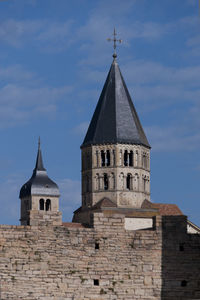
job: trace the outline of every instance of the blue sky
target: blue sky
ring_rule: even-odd
[[[200,139],[200,18],[198,0],[150,0],[113,0],[109,1],[83,0],[1,0],[0,5],[0,135],[1,139],[0,156],[0,224],[19,224],[20,201],[18,197],[20,188],[31,175],[35,164],[38,136],[40,135],[44,163],[50,177],[58,183],[61,191],[60,203],[64,221],[70,221],[74,210],[80,206],[80,147],[112,61],[112,44],[106,41],[106,37],[111,37],[115,25],[119,37],[124,41],[117,49],[119,65],[152,148],[151,155],[151,183],[152,201],[162,203],[175,203],[195,224],[200,225],[200,161],[199,157]]]

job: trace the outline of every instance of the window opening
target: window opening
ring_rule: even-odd
[[[101,166],[105,166],[105,154],[103,150],[101,150]]]
[[[143,189],[145,193],[146,190],[146,178],[143,178]]]
[[[128,174],[126,180],[126,188],[130,190],[131,188],[131,176],[132,175]]]
[[[51,201],[52,200],[48,199],[46,201],[46,211],[50,211],[51,209]]]
[[[104,190],[108,190],[108,178],[107,174],[104,174]]]
[[[179,250],[182,251],[184,251],[184,244],[182,242],[179,246]]]
[[[106,152],[106,165],[109,166],[110,166],[110,152],[108,149]]]
[[[188,281],[185,280],[181,281],[181,285],[182,287],[186,287],[187,286],[187,282]]]
[[[40,210],[44,210],[44,199],[40,199],[39,202],[39,208]]]
[[[143,167],[146,168],[147,168],[147,159],[146,155],[143,155]]]
[[[99,247],[99,243],[97,241],[95,244],[95,249],[97,249],[98,251]]]
[[[124,166],[128,166],[128,152],[129,151],[125,150],[124,155]]]
[[[98,279],[94,279],[94,284],[95,286],[99,286],[99,280]]]

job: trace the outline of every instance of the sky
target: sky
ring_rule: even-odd
[[[58,184],[61,192],[60,209],[63,214],[63,221],[71,221],[73,213],[81,204],[81,173],[80,146],[85,135],[112,61],[113,45],[106,39],[112,36],[114,26],[118,35],[116,36],[124,41],[117,47],[118,61],[121,70],[151,147],[151,201],[159,203],[176,203],[184,214],[188,216],[189,220],[200,226],[200,89],[200,9],[198,0],[98,0],[0,0],[0,137],[1,141],[0,154],[0,224],[19,224],[20,212],[19,192],[21,187],[31,176],[36,160],[38,137],[40,136],[44,164],[50,177]]]

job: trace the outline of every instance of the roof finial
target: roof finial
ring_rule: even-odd
[[[113,36],[115,37],[113,39],[109,38],[106,39],[109,41],[113,41],[114,42],[113,45],[114,51],[113,56],[114,60],[117,56],[116,51],[116,42],[122,43],[122,41],[123,40],[119,39],[116,38],[117,34],[115,28],[114,29]]]
[[[41,145],[40,137],[39,135],[38,142],[38,149],[40,149],[40,143]]]

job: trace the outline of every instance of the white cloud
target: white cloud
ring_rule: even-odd
[[[199,86],[199,82],[198,75],[200,72],[200,64],[192,67],[181,67],[183,68],[170,67],[163,65],[163,64],[151,61],[138,60],[136,61],[130,61],[122,67],[125,71],[129,81],[131,81],[135,84],[139,84],[141,85],[154,83],[159,84],[161,83],[166,85],[171,84],[175,85],[180,84],[182,85],[186,83],[192,87]]]
[[[197,36],[194,36],[188,39],[187,42],[188,43],[186,43],[190,50],[190,54],[194,55],[195,56],[200,56],[200,37],[199,35],[195,35]]]
[[[1,181],[0,186],[0,195],[1,193],[0,202],[1,209],[0,212],[0,223],[3,224],[12,224],[17,225],[19,224],[20,212],[20,208],[19,191],[22,184],[22,178],[23,177],[18,174],[16,175],[11,175],[7,180]]]
[[[23,44],[25,37],[27,40],[32,39],[33,35],[34,35],[39,32],[41,28],[44,23],[43,21],[18,21],[11,19],[0,23],[0,40],[7,43],[12,46],[17,47],[19,47]]]
[[[200,44],[200,36],[198,35],[196,36],[194,36],[188,39],[187,41],[187,45],[190,46],[197,46],[195,45],[199,46]]]
[[[197,0],[186,0],[186,4],[190,6],[197,6],[198,5]]]
[[[159,108],[165,106],[169,106],[175,103],[185,102],[193,103],[199,100],[200,96],[199,82],[200,64],[192,67],[186,67],[180,68],[170,67],[151,61],[138,60],[136,61],[131,61],[121,66],[122,72],[130,92],[134,100],[135,99],[141,104],[152,103],[145,108],[146,111]],[[90,82],[98,82],[103,84],[106,76],[105,72],[91,69],[84,70],[79,73],[83,80]]]
[[[32,72],[26,70],[20,65],[12,65],[6,67],[0,66],[0,80],[2,81],[4,80],[9,81],[13,82],[12,81],[16,82],[21,81],[26,81],[34,78],[35,76],[36,75]]]
[[[57,110],[57,106],[58,102],[62,100],[65,96],[72,92],[72,87],[68,86],[54,87],[48,86],[44,84],[41,87],[41,80],[37,79],[36,75],[30,72],[25,70],[19,65],[13,65],[15,66],[0,67],[0,77],[1,81],[0,90],[0,128],[9,127],[16,125],[20,123],[25,123],[34,117],[38,117],[42,115],[47,117],[55,115]]]
[[[14,19],[10,19],[0,23],[0,41],[8,44],[14,47],[21,47],[25,44],[30,44],[37,48],[48,51],[60,51],[67,48],[72,41],[73,33],[72,27],[73,21],[69,20],[65,22],[51,22],[47,20],[29,20],[19,21]]]
[[[193,151],[199,148],[200,144],[200,133],[196,130],[192,131],[191,129],[186,126],[178,126],[175,124],[174,126],[170,126],[162,128],[158,126],[149,127],[145,129],[145,133],[146,132],[150,142],[153,151],[160,151],[164,152],[175,151]]]
[[[86,134],[89,124],[89,122],[83,122],[81,123],[74,128],[73,131],[78,134],[82,136]]]

